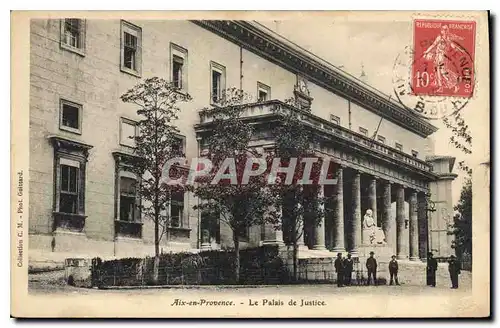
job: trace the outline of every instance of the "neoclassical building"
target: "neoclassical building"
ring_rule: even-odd
[[[252,147],[272,147],[271,129],[280,122],[273,109],[301,111],[301,120],[317,135],[316,152],[333,161],[338,182],[337,186],[325,186],[321,192],[333,200],[326,205],[330,210],[318,226],[305,223],[301,248],[305,253],[330,254],[341,251],[363,256],[372,249],[385,256],[395,254],[401,259],[417,260],[425,258],[427,250],[431,249],[443,256],[449,255],[451,241],[447,233],[447,215],[452,211],[451,186],[454,158],[434,154],[430,136],[438,129],[391,98],[261,25],[248,21],[199,21],[89,20],[78,18],[32,19],[30,33],[30,204],[29,209],[30,257],[99,256],[141,256],[153,253],[153,224],[143,218],[135,206],[140,201],[135,188],[137,177],[129,170],[135,143],[128,137],[136,133],[137,107],[120,101],[120,96],[144,78],[158,76],[174,81],[180,92],[188,92],[194,100],[182,105],[177,125],[181,131],[178,144],[190,159],[202,152],[204,136],[210,131],[211,114],[199,111],[217,102],[225,88],[237,87],[253,95],[254,101],[245,106],[245,117],[257,128]],[[173,195],[170,207],[171,222],[160,242],[163,252],[231,247],[232,237],[228,227],[192,209],[198,200],[188,192]],[[253,227],[240,236],[244,247],[257,247],[263,244],[287,244],[287,230],[277,231],[269,227]],[[377,231],[386,237],[382,245],[371,239],[364,217],[369,208]],[[284,99],[295,98],[297,106],[286,105]]]

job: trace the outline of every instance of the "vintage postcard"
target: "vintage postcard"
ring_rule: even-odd
[[[490,317],[490,86],[489,17],[487,12],[165,12],[159,11],[137,12],[13,12],[12,29],[11,315],[15,317],[268,318],[377,318]]]

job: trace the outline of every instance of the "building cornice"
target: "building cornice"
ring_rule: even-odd
[[[94,146],[79,141],[60,136],[56,135],[49,135],[48,138],[56,150],[61,150],[61,149],[65,150],[74,151],[82,154],[87,159],[89,152]]]
[[[457,178],[458,176],[458,174],[454,173],[437,173],[438,180],[453,180]]]
[[[142,159],[141,157],[131,153],[125,152],[118,150],[112,152],[112,154],[115,160],[115,162],[120,163],[132,164]]]
[[[330,91],[336,93],[384,118],[421,136],[426,137],[435,132],[437,128],[424,119],[418,116],[388,96],[356,79],[327,62],[316,57],[276,34],[270,31],[266,31],[262,28],[249,21],[197,20],[192,22],[282,67],[294,73],[303,75],[313,82]]]

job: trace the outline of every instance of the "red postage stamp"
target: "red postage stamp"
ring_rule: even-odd
[[[414,59],[412,67],[411,88],[414,95],[471,97],[473,93],[474,81],[474,58],[476,25],[474,21],[427,20],[429,19],[414,20]]]

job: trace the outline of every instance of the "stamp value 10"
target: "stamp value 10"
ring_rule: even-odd
[[[414,95],[419,95],[465,97],[471,97],[473,92],[474,72],[473,68],[475,41],[475,21],[423,20],[414,20],[414,61],[412,67],[412,75],[411,84]]]

